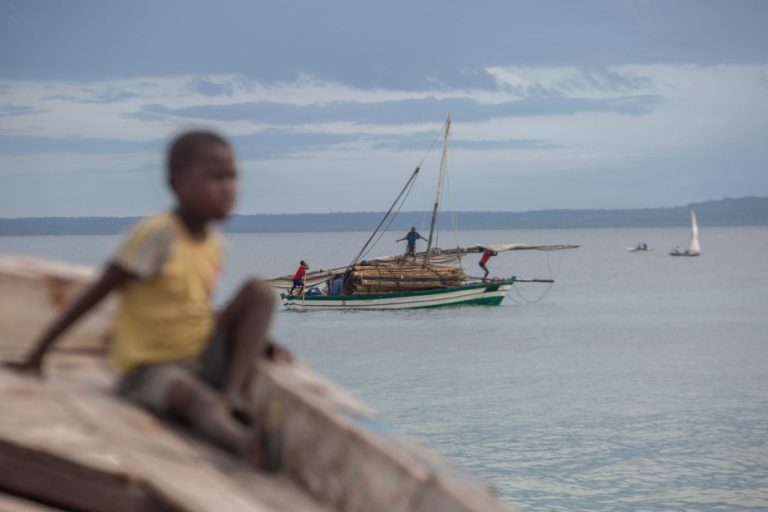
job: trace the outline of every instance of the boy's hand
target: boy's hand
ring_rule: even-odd
[[[265,356],[269,359],[275,362],[280,363],[289,363],[293,362],[294,357],[290,351],[285,347],[276,343],[277,342],[269,341],[265,351]]]
[[[33,376],[39,378],[43,377],[42,357],[31,357],[24,361],[6,361],[2,362],[2,368],[8,370],[18,373]]]

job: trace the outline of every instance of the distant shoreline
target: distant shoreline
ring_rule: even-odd
[[[674,227],[691,225],[688,210],[695,208],[700,226],[768,226],[768,197],[742,197],[709,201],[670,208],[624,209],[545,210],[522,212],[456,212],[459,230],[619,228],[650,227]],[[223,231],[231,233],[324,232],[372,231],[384,212],[340,212],[337,213],[236,215],[223,224]],[[137,221],[140,217],[33,217],[29,218],[0,218],[0,236],[51,235],[73,235],[118,234],[124,232]],[[401,212],[389,229],[402,230],[414,225],[421,226],[426,212]],[[442,227],[452,226],[450,215],[444,212],[439,220]]]

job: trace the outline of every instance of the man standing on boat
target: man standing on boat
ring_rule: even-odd
[[[489,270],[486,265],[490,258],[497,255],[498,253],[489,249],[485,249],[481,258],[478,264],[483,269],[485,273],[482,280],[484,282],[486,282],[488,274],[489,274]]]
[[[405,253],[405,257],[412,256],[415,262],[415,251],[416,241],[420,239],[427,241],[427,239],[422,236],[416,231],[416,227],[412,225],[410,232],[407,233],[406,236],[396,241],[399,242],[405,240],[407,241],[407,247]]]
[[[303,292],[304,286],[304,276],[306,272],[309,268],[308,264],[302,259],[293,278],[293,286],[289,292],[289,295],[294,295],[294,290],[298,287],[300,294]]]

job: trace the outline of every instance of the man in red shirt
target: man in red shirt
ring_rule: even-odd
[[[304,276],[306,272],[309,268],[308,264],[302,259],[293,278],[293,286],[289,292],[289,295],[294,295],[294,291],[298,286],[300,294],[303,292],[304,286]]]
[[[488,274],[489,274],[489,270],[486,265],[492,256],[496,256],[497,252],[487,249],[485,249],[481,258],[479,262],[479,266],[483,269],[485,273],[482,280],[484,282],[486,282]]]

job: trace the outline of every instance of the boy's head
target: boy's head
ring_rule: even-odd
[[[414,226],[412,226],[410,230],[411,232],[415,232],[416,231],[416,227]]]
[[[300,263],[301,266],[307,266],[306,262],[303,260],[301,260]]]
[[[223,137],[213,132],[199,130],[186,132],[176,137],[169,147],[167,163],[168,182],[182,209],[206,220],[218,220],[227,217],[234,206],[236,195],[236,183],[237,173],[234,154],[230,145]]]

